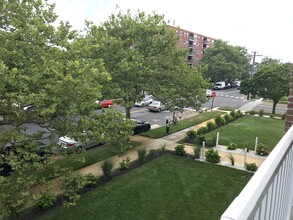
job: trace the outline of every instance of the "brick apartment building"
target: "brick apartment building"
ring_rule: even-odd
[[[215,40],[216,39],[212,38],[199,34],[192,32],[187,30],[181,29],[173,25],[168,24],[169,29],[174,29],[179,38],[178,44],[180,47],[189,49],[189,51],[187,59],[187,63],[190,65],[197,65],[202,57],[203,53],[204,53],[205,49],[212,45]]]

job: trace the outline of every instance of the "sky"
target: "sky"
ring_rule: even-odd
[[[267,57],[279,60],[282,62],[293,62],[293,1],[291,0],[176,0],[78,0],[49,0],[50,3],[56,3],[55,12],[59,17],[58,20],[68,21],[74,28],[80,30],[85,27],[84,22],[86,20],[93,21],[97,26],[107,20],[111,14],[117,14],[119,9],[125,12],[129,9],[134,16],[138,9],[149,14],[153,12],[164,16],[166,21],[169,20],[175,21],[175,25],[186,30],[213,38],[227,41],[229,45],[246,47],[249,54],[256,52],[256,61],[260,62],[262,58]],[[120,6],[118,10],[116,6]]]

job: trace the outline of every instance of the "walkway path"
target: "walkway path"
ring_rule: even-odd
[[[263,99],[262,98],[260,99],[253,101],[255,102],[250,102],[246,104],[239,108],[240,110],[245,112],[250,111],[255,107],[260,104],[261,104]]]

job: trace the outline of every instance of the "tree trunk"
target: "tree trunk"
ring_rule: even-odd
[[[125,107],[126,117],[126,118],[130,118],[130,113],[131,107]]]
[[[250,91],[247,95],[247,100],[251,99],[250,98]]]
[[[273,103],[272,114],[275,114],[276,106],[278,102],[279,101],[273,101]]]
[[[19,216],[18,212],[17,212],[16,208],[12,207],[10,209],[10,214],[9,219],[13,220],[17,220]]]

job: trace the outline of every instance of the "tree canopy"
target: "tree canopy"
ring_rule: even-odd
[[[91,137],[97,137],[109,142],[118,141],[122,143],[128,139],[131,132],[131,123],[125,120],[122,114],[111,111],[101,115],[96,115],[94,111],[97,106],[95,101],[101,98],[101,90],[104,84],[110,79],[110,74],[107,72],[102,59],[84,56],[89,50],[89,45],[83,44],[83,36],[79,35],[67,22],[61,22],[56,28],[53,24],[57,17],[54,13],[54,6],[42,0],[28,0],[24,1],[18,0],[3,0],[0,5],[0,114],[7,126],[1,126],[0,141],[0,165],[9,164],[14,171],[11,176],[7,177],[0,176],[0,196],[1,218],[17,211],[25,202],[29,195],[28,191],[30,187],[36,183],[35,170],[45,169],[46,165],[52,162],[50,157],[45,158],[37,155],[40,150],[39,140],[48,136],[48,148],[56,146],[56,137],[66,135],[78,140],[86,130]],[[37,124],[45,130],[33,133],[26,132],[28,122]],[[34,111],[25,110],[26,105],[34,105]],[[118,131],[113,135],[113,130]]]
[[[270,59],[265,62],[261,63],[257,71],[253,76],[252,82],[256,85],[257,91],[259,96],[265,99],[271,99],[273,102],[272,114],[275,114],[276,105],[280,100],[283,96],[287,96],[289,92],[290,83],[290,79],[291,75],[290,72],[292,68],[292,64],[286,63],[281,63],[276,60]]]
[[[207,86],[200,73],[186,65],[186,51],[177,46],[178,39],[173,31],[169,29],[164,21],[162,16],[155,14],[147,15],[143,12],[138,11],[136,15],[132,16],[129,10],[125,15],[120,11],[118,14],[110,16],[108,21],[105,22],[99,27],[89,23],[86,39],[93,44],[97,44],[101,45],[91,55],[96,58],[103,58],[107,70],[111,75],[111,80],[103,90],[103,95],[122,99],[122,104],[126,109],[126,116],[130,118],[130,110],[134,103],[142,98],[145,92],[153,95],[158,99],[168,104],[171,109],[175,104],[176,100],[182,98],[192,106],[198,105],[199,100],[198,97],[203,97],[204,91],[201,89]]]
[[[200,65],[207,65],[207,71],[204,73],[204,77],[210,80],[215,83],[218,81],[224,81],[228,82],[233,81],[237,79],[243,79],[248,76],[249,64],[250,59],[245,48],[238,46],[232,46],[225,42],[221,40],[216,40],[214,44],[205,50],[201,62],[200,60]]]

